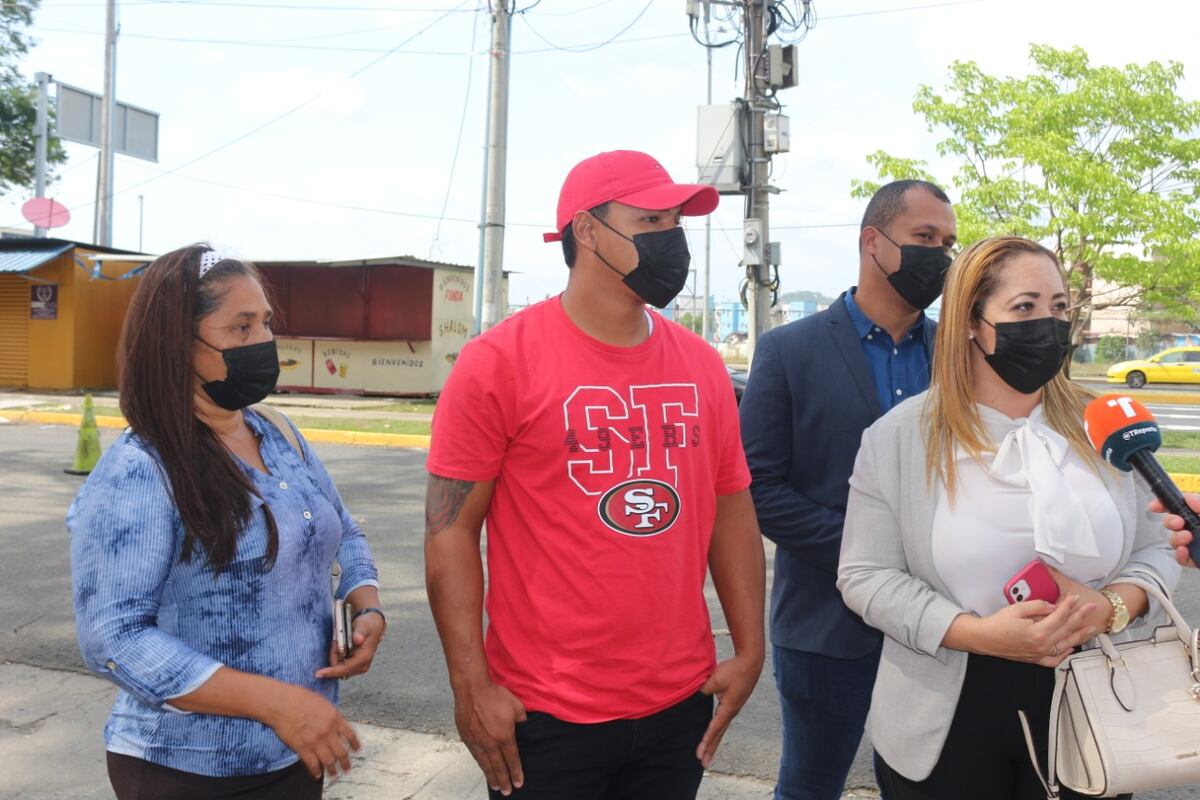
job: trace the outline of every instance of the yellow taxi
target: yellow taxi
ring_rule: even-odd
[[[1107,382],[1112,383],[1123,383],[1132,388],[1139,388],[1149,383],[1200,383],[1200,346],[1181,346],[1167,349],[1144,360],[1123,361],[1113,365],[1107,370]]]

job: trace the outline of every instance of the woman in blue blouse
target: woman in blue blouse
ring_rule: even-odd
[[[337,709],[338,679],[368,671],[387,624],[379,607],[377,573],[365,537],[344,506],[323,464],[285,419],[248,409],[273,390],[279,371],[268,301],[254,267],[195,245],[164,255],[148,266],[127,313],[120,348],[120,406],[131,428],[106,452],[69,509],[75,611],[80,649],[89,668],[121,687],[105,730],[110,778],[118,798],[320,798],[323,776],[350,769],[349,750],[359,748],[355,733]],[[353,623],[354,652],[340,662],[332,645],[331,569],[336,559],[341,568],[337,595],[362,610]]]

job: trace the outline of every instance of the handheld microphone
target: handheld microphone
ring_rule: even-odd
[[[1152,414],[1139,402],[1127,396],[1110,394],[1091,401],[1085,411],[1085,430],[1091,443],[1106,462],[1123,471],[1135,470],[1145,481],[1154,495],[1163,505],[1167,512],[1181,517],[1194,538],[1188,549],[1193,561],[1200,565],[1200,517],[1187,504],[1181,492],[1153,455],[1162,443],[1161,434]]]

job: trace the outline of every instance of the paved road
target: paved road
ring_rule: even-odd
[[[1154,416],[1161,430],[1186,431],[1200,431],[1200,406],[1188,405],[1167,405],[1151,404],[1146,407]]]
[[[1170,392],[1193,392],[1200,393],[1200,383],[1187,384],[1155,383],[1148,384],[1143,390],[1132,390],[1123,384],[1109,383],[1105,378],[1084,377],[1086,378],[1075,378],[1076,382],[1083,384],[1094,391],[1101,392],[1113,392],[1120,391],[1133,392],[1135,395],[1143,391],[1151,392],[1155,391]]]
[[[393,632],[372,674],[348,683],[344,695],[347,715],[352,719],[418,732],[454,735],[450,698],[436,635],[424,598],[422,565],[423,452],[316,445],[351,510],[362,523],[372,543],[384,583],[383,595]],[[68,427],[0,426],[0,620],[0,660],[58,669],[82,670],[76,647],[72,617],[67,539],[62,520],[81,480],[61,472],[73,453],[76,432]],[[779,720],[769,665],[758,688],[727,737],[714,771],[771,779],[778,760]],[[1178,592],[1179,604],[1188,619],[1200,621],[1200,575],[1190,573]],[[852,776],[851,786],[873,786],[865,746]],[[709,596],[715,630],[726,628],[711,588]],[[1144,796],[1156,800],[1191,797],[1192,793],[1159,793]],[[721,653],[730,652],[727,634],[717,635]],[[108,445],[117,434],[102,430],[102,443]]]

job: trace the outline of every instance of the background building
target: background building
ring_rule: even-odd
[[[9,236],[0,239],[0,386],[56,390],[114,387],[117,381],[115,355],[123,317],[147,258],[134,253],[55,239],[41,239]]]
[[[460,350],[471,336],[473,267],[399,257],[329,262],[305,261],[256,261],[268,283],[276,312],[275,325],[281,364],[280,390],[325,393],[401,395],[425,395],[440,391]],[[501,294],[507,297],[507,276]]]

